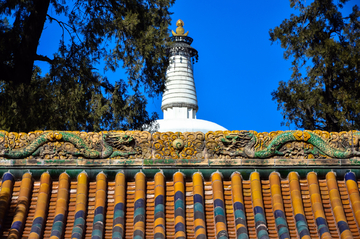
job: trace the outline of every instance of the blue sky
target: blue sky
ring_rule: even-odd
[[[194,75],[199,107],[197,118],[212,121],[221,125],[229,130],[254,130],[258,132],[295,129],[295,126],[286,127],[279,124],[283,121],[280,111],[277,111],[277,103],[272,101],[271,92],[278,88],[279,81],[287,81],[291,75],[291,63],[283,58],[283,50],[279,43],[271,44],[269,37],[269,29],[273,29],[294,12],[290,7],[290,2],[286,0],[270,1],[249,1],[225,0],[220,2],[215,0],[201,1],[178,0],[171,9],[173,13],[171,30],[176,30],[176,21],[181,18],[184,22],[184,28],[194,40],[192,46],[199,51],[199,60],[194,67]],[[38,53],[48,55],[51,51],[55,52],[59,42],[52,40],[61,36],[61,31],[55,30],[59,27],[54,23],[47,26],[47,33],[42,36]],[[162,119],[161,104],[161,97],[149,99],[148,110],[157,112]],[[125,78],[123,69],[119,69],[116,73],[107,72],[108,80],[113,81],[119,78]],[[348,12],[353,4],[347,4],[344,10]]]
[[[279,26],[284,19],[289,19],[291,14],[296,12],[290,8],[289,0],[267,1],[244,1],[232,0],[220,1],[208,0],[205,5],[203,1],[184,1],[177,1],[172,9],[174,13],[172,17],[172,30],[176,28],[176,22],[178,18],[183,19],[185,31],[189,31],[189,36],[194,39],[192,46],[199,51],[199,62],[195,64],[195,78],[199,107],[197,118],[209,120],[217,123],[230,130],[254,130],[260,132],[281,130],[296,129],[294,125],[287,127],[279,125],[283,120],[281,112],[277,110],[277,103],[272,100],[271,92],[278,88],[279,81],[287,81],[291,75],[291,63],[283,58],[284,49],[280,48],[280,43],[271,44],[268,30]],[[150,102],[151,109],[160,109],[161,99]],[[356,1],[345,5],[344,11],[349,12]]]

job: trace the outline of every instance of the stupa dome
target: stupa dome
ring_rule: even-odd
[[[165,119],[161,120],[157,120],[158,126],[159,126],[158,131],[161,132],[195,132],[199,131],[205,133],[209,131],[226,131],[227,129],[213,122],[207,121],[208,120],[194,119]]]

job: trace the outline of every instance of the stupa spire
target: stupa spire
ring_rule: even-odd
[[[176,32],[172,31],[173,36],[171,37],[172,45],[168,48],[169,64],[166,74],[166,90],[164,91],[161,108],[163,112],[163,119],[157,120],[158,128],[158,132],[196,132],[200,131],[205,133],[209,131],[226,130],[225,128],[215,123],[205,120],[197,119],[196,115],[198,110],[198,104],[193,72],[193,63],[198,60],[198,51],[190,46],[193,40],[183,28],[184,22],[180,19],[176,23],[177,27]]]
[[[196,113],[198,109],[198,105],[195,85],[194,81],[192,61],[198,58],[198,52],[194,48],[190,46],[193,40],[192,38],[187,36],[188,32],[185,33],[184,27],[184,22],[180,19],[176,23],[177,27],[176,32],[172,31],[173,36],[170,39],[174,42],[168,50],[169,54],[169,60],[170,60],[166,75],[166,89],[163,95],[162,104],[162,110],[164,115],[164,119],[196,119]]]

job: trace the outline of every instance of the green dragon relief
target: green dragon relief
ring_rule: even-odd
[[[261,146],[259,140],[254,133],[247,131],[240,131],[240,133],[236,133],[230,134],[220,139],[223,145],[224,146],[218,146],[214,153],[225,155],[234,156],[241,156],[247,158],[256,158],[263,159],[275,156],[283,156],[288,152],[283,146],[288,143],[293,142],[305,142],[312,145],[314,147],[304,149],[304,153],[308,155],[310,154],[315,155],[324,155],[333,158],[337,158],[341,159],[354,157],[356,156],[360,156],[360,151],[358,151],[358,147],[360,132],[351,132],[351,137],[341,137],[338,140],[340,147],[333,147],[331,140],[327,140],[312,131],[289,131],[283,132],[277,135],[268,142],[264,141],[262,147]]]
[[[51,131],[43,133],[23,147],[14,149],[9,146],[6,142],[7,135],[4,132],[0,132],[0,157],[11,159],[19,159],[31,156],[38,156],[44,149],[45,144],[51,142],[69,142],[75,146],[73,150],[69,151],[65,150],[65,154],[69,154],[76,157],[82,157],[90,159],[99,159],[112,158],[120,156],[124,156],[135,155],[141,153],[140,147],[136,147],[136,143],[134,138],[125,134],[113,133],[108,133],[102,134],[102,138],[96,144],[94,147],[90,147],[77,133],[57,131]],[[133,151],[121,151],[122,145],[128,145],[133,144]]]

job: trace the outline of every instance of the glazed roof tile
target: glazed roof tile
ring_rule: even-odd
[[[156,174],[158,178],[155,184],[154,177],[147,177],[143,173],[128,177],[120,171],[115,178],[107,177],[103,172],[92,179],[82,172],[75,180],[65,174],[51,175],[45,171],[40,178],[34,178],[30,181],[30,173],[25,173],[22,180],[16,179],[9,173],[5,173],[1,184],[0,199],[1,233],[3,238],[29,238],[33,235],[45,238],[132,238],[137,235],[146,238],[169,238],[206,238],[236,238],[241,235],[251,238],[286,238],[286,234],[292,238],[346,238],[350,237],[359,238],[360,206],[359,186],[360,182],[351,171],[340,177],[331,171],[319,179],[315,172],[309,172],[306,178],[300,178],[296,172],[290,172],[287,178],[281,178],[276,172],[261,178],[259,173],[254,171],[248,180],[243,179],[239,173],[234,173],[231,177],[222,175],[216,171],[209,177],[187,177],[182,173],[173,178],[167,178],[162,174]]]

